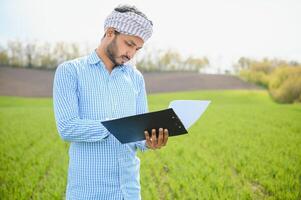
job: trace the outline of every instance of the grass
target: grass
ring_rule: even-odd
[[[168,144],[164,149],[137,154],[141,159],[141,183],[143,199],[301,199],[301,104],[283,105],[274,103],[265,91],[197,91],[190,92],[155,94],[149,96],[149,104],[152,111],[166,108],[171,100],[178,99],[208,99],[213,101],[208,109],[198,122],[190,129],[188,135],[169,138]],[[0,97],[0,199],[63,199],[65,190],[68,162],[68,144],[62,141],[56,132],[51,99]]]

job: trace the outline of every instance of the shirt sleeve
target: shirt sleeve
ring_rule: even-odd
[[[139,78],[140,78],[138,82],[139,82],[140,90],[138,94],[136,106],[136,109],[137,113],[135,114],[140,114],[148,112],[148,107],[147,96],[145,86],[145,82],[143,77],[141,73]],[[135,143],[137,148],[141,150],[140,151],[144,152],[144,151],[148,150],[147,146],[146,145],[146,140],[144,140]]]
[[[95,120],[81,119],[79,115],[78,98],[77,78],[75,69],[72,63],[64,63],[59,65],[55,73],[54,81],[53,86],[53,101],[55,118],[58,131],[63,140],[71,142],[94,142],[99,141],[107,137],[109,133],[102,124],[100,120]]]

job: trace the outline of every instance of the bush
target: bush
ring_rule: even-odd
[[[270,94],[275,101],[282,103],[286,103],[301,102],[301,68],[299,67],[279,67],[271,74],[269,84],[269,90]]]
[[[241,78],[249,82],[252,82],[258,85],[263,86],[268,89],[271,96],[274,100],[280,103],[286,103],[301,102],[301,64],[293,61],[289,62],[288,61],[275,59],[271,60],[267,58],[259,61],[246,58],[241,58],[236,65],[236,67],[239,71],[239,74]]]
[[[269,79],[269,75],[261,71],[242,70],[240,72],[240,77],[241,77],[245,80],[259,85],[267,88],[268,87]]]

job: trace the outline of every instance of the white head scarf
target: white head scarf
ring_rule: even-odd
[[[115,30],[119,32],[124,34],[137,36],[143,39],[144,43],[145,42],[151,37],[153,30],[151,21],[133,12],[119,12],[114,10],[106,19],[104,24],[104,28],[105,30],[110,27],[115,28]]]

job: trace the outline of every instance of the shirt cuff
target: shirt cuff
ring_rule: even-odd
[[[148,150],[149,149],[146,145],[146,140],[142,140],[144,141],[140,141],[136,143],[136,147],[140,149],[141,152],[144,152]]]

